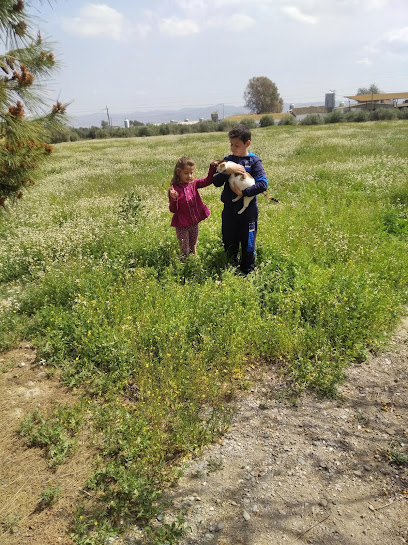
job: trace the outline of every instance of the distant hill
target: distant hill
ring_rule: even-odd
[[[184,108],[176,110],[165,110],[137,111],[120,114],[110,114],[112,125],[124,127],[124,120],[126,119],[143,123],[155,123],[153,124],[167,123],[173,120],[177,122],[183,121],[187,119],[191,121],[198,121],[201,117],[205,120],[211,119],[211,113],[218,111],[220,121],[225,117],[236,116],[240,114],[246,114],[250,111],[243,106],[238,106],[223,104],[217,104],[212,106],[192,108]],[[95,126],[100,127],[102,121],[107,121],[107,116],[105,112],[99,112],[82,116],[72,117],[70,125],[74,127],[88,127]],[[318,103],[297,103],[296,107],[320,105],[325,104],[320,102]],[[284,104],[283,112],[289,111],[289,104]]]
[[[124,119],[135,121],[136,120],[145,124],[150,123],[158,124],[163,123],[167,123],[172,120],[179,122],[189,119],[191,121],[198,120],[202,118],[206,120],[211,119],[211,113],[217,111],[221,120],[224,117],[241,113],[248,113],[248,109],[243,106],[237,106],[222,104],[207,106],[209,107],[185,108],[174,110],[165,110],[137,111],[120,114],[110,114],[112,125],[120,126],[124,126]],[[76,117],[71,119],[71,126],[76,127],[87,127],[96,126],[100,127],[102,121],[107,121],[107,117],[106,112],[102,112]]]

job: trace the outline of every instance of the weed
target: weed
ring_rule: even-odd
[[[391,463],[399,467],[408,467],[408,455],[404,453],[397,450],[391,450],[389,451],[388,451],[387,455]]]
[[[125,220],[128,221],[136,222],[140,219],[140,215],[143,209],[142,199],[141,196],[136,194],[132,191],[124,196],[121,201],[119,209],[120,217]]]
[[[210,458],[207,462],[208,471],[211,473],[211,472],[215,472],[220,470],[224,467],[222,458]]]
[[[6,519],[2,522],[2,526],[4,530],[4,532],[6,532],[10,534],[16,534],[18,530],[19,525],[21,518],[21,516],[17,515],[8,515]]]
[[[72,449],[75,443],[75,436],[79,429],[82,416],[83,408],[80,404],[75,407],[65,406],[57,406],[48,417],[45,412],[43,416],[38,409],[28,416],[20,423],[19,434],[27,439],[29,446],[37,446],[45,449],[48,457],[50,466],[55,466],[61,464]]]
[[[56,503],[59,499],[61,495],[61,485],[57,484],[56,486],[50,486],[44,490],[41,494],[40,499],[40,504],[41,508],[49,507]]]

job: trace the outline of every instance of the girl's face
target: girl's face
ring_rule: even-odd
[[[187,184],[192,182],[194,178],[194,166],[186,166],[182,169],[180,169],[178,173],[179,173],[180,181],[183,184]]]

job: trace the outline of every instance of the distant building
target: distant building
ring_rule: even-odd
[[[362,110],[374,110],[380,108],[403,107],[408,103],[403,102],[408,99],[408,92],[401,92],[397,93],[375,93],[360,95],[356,95],[346,96],[347,99],[356,101],[358,104],[350,104],[344,107],[345,110],[353,109]],[[404,100],[401,104],[397,100]]]
[[[305,107],[294,108],[289,111],[295,117],[297,122],[301,122],[303,119],[309,115],[313,115],[313,114],[317,115],[322,118],[326,116],[328,112],[327,111],[326,106],[311,106]]]
[[[325,93],[325,107],[327,112],[330,113],[334,111],[335,105],[335,92]]]
[[[130,123],[128,119],[125,119],[124,122],[124,126],[125,128],[129,128],[130,127]]]

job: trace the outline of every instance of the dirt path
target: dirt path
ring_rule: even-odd
[[[285,385],[271,373],[247,396],[243,396],[229,432],[220,443],[207,448],[202,457],[191,462],[177,488],[170,493],[177,509],[185,512],[188,533],[181,545],[277,545],[284,544],[401,545],[408,542],[408,385],[408,319],[404,319],[393,340],[388,351],[350,369],[338,400],[319,401],[309,395],[302,396],[295,406],[284,397]],[[391,463],[389,453],[398,461],[405,462],[404,466]]]
[[[350,369],[338,400],[318,400],[306,394],[292,404],[285,383],[272,368],[252,391],[241,395],[230,430],[220,442],[205,449],[202,456],[191,461],[178,485],[168,493],[174,508],[160,516],[157,523],[170,522],[177,513],[185,513],[187,535],[179,545],[331,545],[401,545],[408,542],[408,365],[408,319],[404,319],[386,352]],[[65,536],[79,490],[84,484],[92,462],[87,452],[78,452],[70,462],[57,470],[50,471],[39,448],[27,450],[16,434],[18,423],[23,416],[37,407],[44,408],[53,401],[68,402],[72,394],[60,387],[55,376],[50,378],[35,358],[30,346],[0,356],[3,372],[0,376],[1,401],[0,406],[0,543],[6,545],[63,545],[70,542]],[[52,481],[61,483],[63,495],[58,503],[45,511],[36,510],[41,493]],[[140,531],[135,528],[123,538],[109,538],[108,545],[143,545]]]

